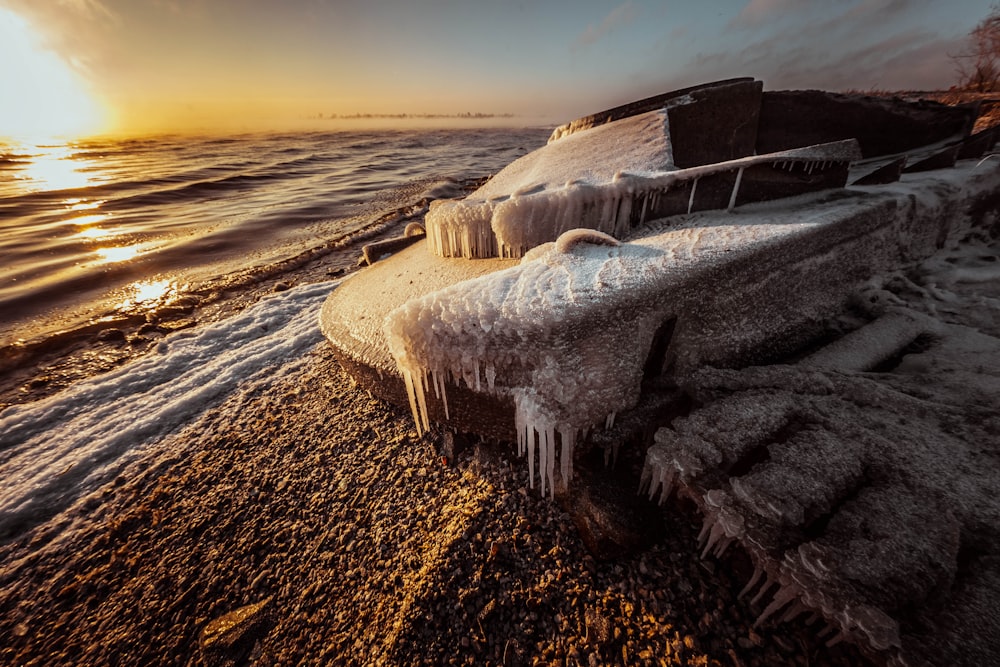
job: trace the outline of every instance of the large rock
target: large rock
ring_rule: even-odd
[[[978,114],[978,105],[951,106],[929,101],[907,102],[900,99],[840,94],[815,90],[769,91],[762,95],[756,150],[761,154],[784,150],[805,145],[826,143],[851,138],[858,139],[864,157],[897,154],[953,138],[963,138],[971,132]]]

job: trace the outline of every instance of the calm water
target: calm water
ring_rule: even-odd
[[[367,228],[387,213],[410,210],[435,183],[446,179],[464,181],[492,174],[514,159],[545,143],[549,129],[506,129],[355,131],[205,138],[169,137],[38,146],[0,144],[0,348],[18,340],[35,340],[103,318],[179,298],[208,282],[267,266]]]

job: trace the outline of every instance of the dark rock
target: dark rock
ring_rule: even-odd
[[[241,665],[246,664],[256,642],[266,634],[272,621],[267,608],[271,600],[270,596],[262,601],[236,609],[208,623],[201,632],[199,643],[206,665],[217,666]]]
[[[569,492],[556,498],[564,510],[568,513],[588,551],[597,559],[608,560],[627,556],[647,546],[657,539],[663,528],[659,513],[635,493],[633,485],[626,488],[604,470],[596,474],[582,469],[574,481]]]
[[[956,143],[919,161],[904,169],[904,173],[914,173],[954,167],[960,150],[963,144],[961,143]]]
[[[675,163],[681,167],[693,166],[737,158],[752,154],[762,83],[749,77],[717,81],[665,93],[616,107],[577,119],[555,129],[549,140],[551,142],[572,133],[662,108],[668,108],[671,140],[680,140],[680,145],[673,144]]]
[[[424,235],[415,232],[408,235],[388,239],[364,245],[362,249],[364,263],[371,265],[383,258],[401,250],[419,241],[424,239]]]
[[[988,151],[992,149],[997,140],[997,127],[991,127],[974,134],[965,139],[958,154],[958,159],[974,159],[979,158]]]
[[[929,101],[909,102],[900,99],[840,94],[814,90],[800,91],[767,91],[762,97],[756,149],[759,155],[808,145],[825,143],[851,138],[858,139],[864,157],[897,154],[956,137],[964,137],[971,131],[978,113],[977,106],[950,106]]]
[[[287,291],[292,286],[287,282],[282,281],[275,284],[273,288],[273,292],[280,292]]]
[[[99,332],[97,337],[99,341],[108,342],[124,342],[126,339],[126,335],[122,330],[115,328],[108,328],[110,329],[105,329]]]
[[[469,444],[468,440],[463,434],[457,433],[447,430],[442,434],[441,456],[445,458],[449,464],[453,463],[461,452],[468,448]]]
[[[907,158],[903,156],[892,161],[878,168],[866,175],[854,181],[851,185],[877,185],[898,182],[905,167]]]

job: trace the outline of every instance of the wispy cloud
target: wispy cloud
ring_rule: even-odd
[[[807,8],[811,0],[750,0],[741,11],[735,21],[736,25],[756,25],[773,18],[777,15],[785,14],[789,12]]]
[[[852,89],[931,89],[954,84],[954,64],[947,54],[956,52],[966,35],[937,31],[923,19],[933,8],[933,0],[829,0],[821,4],[816,0],[750,0],[729,27],[741,29],[715,48],[700,50],[678,67],[673,78],[660,84],[664,89],[732,76],[751,75],[763,79],[767,89],[793,88]],[[649,67],[645,80],[651,81],[658,75]]]
[[[618,28],[629,24],[634,21],[637,15],[637,10],[630,1],[615,8],[596,25],[590,24],[585,31],[574,40],[573,49],[585,48],[597,42],[603,37]]]

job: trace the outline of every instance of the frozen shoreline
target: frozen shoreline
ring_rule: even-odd
[[[202,631],[210,621],[242,607],[268,601],[243,638],[209,655],[252,654],[263,664],[280,660],[385,664],[438,664],[454,656],[460,662],[510,664],[561,658],[586,664],[591,654],[600,662],[667,664],[832,665],[863,664],[864,658],[848,645],[826,649],[802,621],[754,629],[753,622],[764,606],[735,598],[751,573],[738,553],[702,562],[697,549],[698,519],[672,508],[662,513],[663,533],[636,553],[603,563],[588,555],[566,513],[530,489],[523,461],[508,451],[479,447],[466,451],[452,468],[441,464],[437,434],[418,440],[410,416],[354,389],[319,333],[315,313],[333,283],[308,285],[283,292],[230,319],[176,336],[164,347],[219,350],[241,335],[262,348],[257,369],[246,382],[228,385],[209,408],[187,412],[162,400],[164,434],[61,506],[62,510],[0,546],[0,636],[11,637],[0,658],[27,664],[198,662]],[[937,255],[927,264],[935,278],[916,297],[937,311],[965,314],[969,325],[995,331],[1000,324],[999,294],[956,299],[952,288],[995,285],[996,246],[980,243],[957,253]],[[640,462],[625,459],[621,472],[630,503]],[[93,378],[70,389],[96,397],[107,376]],[[881,287],[905,296],[906,282],[890,275]],[[284,303],[284,329],[262,312]],[[114,438],[109,422],[86,412],[80,414]],[[42,404],[17,407],[16,414],[42,416]],[[154,369],[160,359],[155,352],[134,363]],[[268,345],[286,338],[278,331],[293,334],[283,352]],[[190,371],[199,371],[198,354],[187,354]],[[270,330],[251,337],[249,330],[266,322]],[[159,390],[175,393],[182,384],[166,383]],[[193,375],[188,388],[202,391]]]

